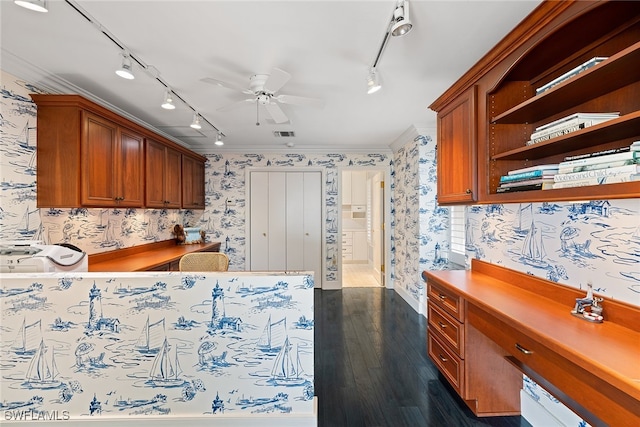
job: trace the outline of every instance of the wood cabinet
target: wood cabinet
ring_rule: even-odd
[[[182,159],[182,207],[186,209],[204,209],[205,205],[205,190],[204,186],[205,166],[204,162],[189,156],[183,154]]]
[[[32,94],[32,98],[37,106],[37,206],[41,208],[56,207],[139,207],[180,208],[182,197],[182,154],[196,162],[192,168],[194,175],[190,176],[192,193],[189,198],[192,208],[197,203],[204,202],[204,164],[206,158],[179,145],[79,95],[54,95]],[[147,204],[149,190],[153,196],[151,205]],[[152,152],[145,152],[150,143]],[[150,141],[145,148],[145,141]]]
[[[459,97],[449,105],[438,113],[437,123],[438,127],[437,174],[437,190],[438,200],[440,204],[453,203],[462,203],[476,201],[476,148],[477,144],[476,137],[476,87],[474,86]]]
[[[81,164],[82,178],[82,206],[105,206],[142,207],[144,203],[144,141],[142,136],[128,129],[122,127],[97,115],[87,112],[82,113],[82,129],[81,146],[82,160]]]
[[[182,160],[181,153],[161,143],[151,139],[147,139],[146,144],[146,181],[145,206],[155,208],[180,208],[182,203],[182,189],[181,174]]]
[[[430,358],[446,379],[474,413],[479,416],[514,415],[520,413],[519,389],[522,383],[522,375],[502,357],[506,354],[496,345],[483,337],[467,322],[467,307],[464,297],[446,284],[430,278],[428,282],[428,322],[427,351]]]
[[[637,362],[640,351],[640,309],[636,306],[609,298],[602,294],[605,319],[603,323],[592,323],[570,314],[577,298],[584,298],[585,291],[475,259],[470,270],[428,271],[422,272],[428,286],[428,354],[444,377],[477,415],[495,415],[509,412],[507,403],[513,405],[523,384],[522,372],[591,425],[636,426],[640,424],[640,366]]]
[[[455,184],[456,158],[440,151],[447,150],[445,143],[455,134],[469,135],[466,120],[447,118],[469,91],[477,90],[477,109],[474,115],[477,128],[477,202],[486,203],[627,198],[640,197],[638,182],[560,189],[496,193],[500,177],[512,170],[536,165],[561,162],[566,157],[627,146],[640,138],[640,74],[634,70],[640,69],[640,9],[634,1],[544,1],[494,48],[430,106],[438,115],[438,155],[439,203],[457,203],[461,198],[449,198],[448,187],[461,188]],[[572,114],[586,112],[620,112],[619,118],[532,145],[526,144],[536,127]],[[607,57],[604,61],[537,95],[537,89],[594,57]],[[475,123],[470,119],[469,124],[472,132]],[[445,188],[440,196],[441,179]]]

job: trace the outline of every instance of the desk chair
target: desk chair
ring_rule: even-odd
[[[182,256],[179,262],[179,270],[182,271],[192,272],[205,271],[228,271],[229,260],[226,254],[218,252],[196,252],[188,254]]]

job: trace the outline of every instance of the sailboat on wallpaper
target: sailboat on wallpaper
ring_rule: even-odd
[[[59,374],[59,372],[55,362],[54,352],[52,348],[50,359],[47,357],[48,349],[45,345],[42,339],[38,348],[31,361],[26,374],[26,380],[23,384],[28,388],[35,389],[48,389],[57,388],[62,385],[62,382],[56,379]]]
[[[260,337],[256,345],[257,348],[266,353],[277,353],[281,348],[285,339],[286,333],[286,317],[274,323],[271,322],[271,316],[269,316],[268,322],[264,329],[263,333]]]
[[[297,386],[304,385],[307,381],[303,376],[303,371],[300,360],[298,346],[296,349],[295,358],[291,351],[293,346],[290,343],[289,338],[287,335],[281,349],[276,358],[271,373],[271,378],[270,382],[275,385],[284,386]]]
[[[41,329],[41,319],[31,324],[26,324],[26,319],[23,319],[23,321],[16,338],[11,348],[16,355],[35,355],[42,334]]]
[[[528,265],[539,268],[545,268],[550,265],[544,260],[546,254],[543,243],[542,234],[540,230],[535,225],[535,224],[532,218],[530,230],[529,231],[524,240],[521,252],[521,260]]]
[[[157,354],[162,347],[165,334],[165,318],[153,323],[149,323],[149,316],[147,319],[140,336],[136,342],[135,349],[142,354]]]
[[[158,387],[176,387],[181,386],[186,382],[180,378],[182,371],[179,364],[177,346],[175,352],[175,357],[171,359],[170,352],[170,347],[166,338],[165,338],[161,348],[155,358],[149,375],[148,384]]]

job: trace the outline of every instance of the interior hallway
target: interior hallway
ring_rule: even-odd
[[[415,311],[393,290],[378,288],[346,288],[334,291],[315,290],[315,392],[318,399],[318,427],[343,426],[347,427],[372,426],[443,427],[492,426],[531,427],[522,417],[500,417],[476,418],[459,398],[455,397],[444,379],[439,379],[437,369],[429,360],[426,353],[426,319]]]
[[[342,263],[342,287],[381,287],[380,283],[376,279],[376,275],[373,268],[367,264],[349,263]]]

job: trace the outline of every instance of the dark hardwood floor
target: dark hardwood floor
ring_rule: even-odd
[[[315,290],[315,392],[318,399],[318,427],[343,426],[354,427],[361,426],[456,427],[460,426],[531,427],[523,417],[502,417],[476,418],[440,375],[426,354],[426,319],[417,313],[395,292],[381,288],[345,288],[340,291],[327,291]]]

